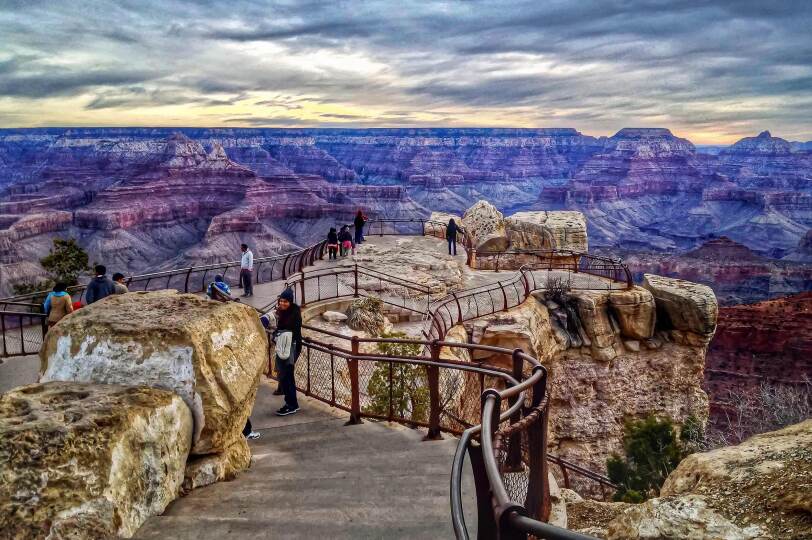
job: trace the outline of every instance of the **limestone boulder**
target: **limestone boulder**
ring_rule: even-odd
[[[650,291],[644,288],[635,286],[631,289],[612,292],[609,297],[609,303],[612,308],[620,327],[621,334],[625,337],[638,340],[648,339],[654,336],[656,317],[656,307],[653,295]]]
[[[200,456],[191,456],[186,465],[183,483],[183,492],[186,493],[197,488],[213,484],[217,482],[231,480],[235,478],[239,472],[249,468],[251,461],[251,451],[244,437],[241,437],[220,453]]]
[[[506,234],[505,224],[503,216],[493,205],[486,201],[480,200],[465,212],[462,219],[462,224],[466,231],[471,237],[476,250],[482,252],[503,251],[507,250],[510,244]]]
[[[253,406],[260,376],[268,358],[267,338],[256,312],[248,306],[238,303],[223,303],[173,291],[157,291],[111,296],[78,311],[48,332],[40,354],[44,372],[40,382],[69,381],[156,387],[169,390],[179,395],[192,411],[195,425],[192,454],[205,454],[221,452],[238,439]]]
[[[642,504],[631,506],[609,523],[607,530],[607,539],[612,540],[646,539],[655,540],[669,540],[673,539],[690,540],[720,539],[733,540],[746,540],[765,537],[762,530],[756,526],[740,527],[712,510],[703,497],[691,496],[689,497],[667,497],[652,499]]]
[[[644,274],[643,287],[651,292],[655,300],[658,318],[666,319],[660,324],[673,326],[676,330],[691,332],[706,336],[712,336],[715,331],[718,314],[718,304],[714,293],[711,288],[703,285],[679,279],[648,274]]]
[[[325,311],[322,315],[323,319],[328,322],[339,322],[346,321],[349,317],[345,314],[340,312],[334,311]]]
[[[773,522],[773,517],[781,515],[786,526],[806,524],[806,533],[812,535],[812,450],[812,419],[777,431],[757,435],[738,445],[720,448],[709,452],[693,454],[684,459],[668,477],[661,490],[662,495],[700,494],[709,498],[713,506],[726,513],[739,513],[747,515],[750,520],[764,524]]]
[[[544,249],[563,249],[584,252],[588,251],[588,240],[585,216],[580,212],[574,211],[536,211],[532,212],[519,212],[512,215],[505,220],[506,233],[512,249],[527,249],[531,250]]]
[[[461,216],[449,213],[443,212],[436,212],[432,212],[428,220],[430,222],[434,222],[438,224],[448,224],[450,219],[454,219],[456,223],[460,226],[462,226],[462,220]],[[437,231],[430,226],[427,226],[426,230],[426,234],[437,233]]]
[[[16,539],[64,539],[130,537],[148,517],[160,514],[179,493],[192,440],[192,415],[185,403],[174,393],[153,388],[59,382],[19,387],[0,396],[0,537]]]

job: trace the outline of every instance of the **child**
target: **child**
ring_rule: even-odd
[[[349,231],[348,227],[346,225],[341,228],[341,230],[338,236],[338,239],[341,245],[341,257],[345,256],[352,248],[354,255],[354,250],[352,238],[352,235]]]
[[[230,288],[224,280],[223,275],[216,275],[213,283],[210,284],[207,291],[207,295],[212,299],[217,300],[222,300],[223,297],[230,297]]]
[[[327,236],[327,244],[329,255],[329,259],[332,260],[337,259],[337,254],[339,246],[338,236],[334,227],[331,227],[329,232]]]

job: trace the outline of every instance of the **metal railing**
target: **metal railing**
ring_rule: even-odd
[[[633,277],[626,264],[622,260],[593,255],[588,253],[569,250],[510,250],[506,251],[476,251],[476,269],[500,271],[505,270],[517,270],[521,268],[552,271],[559,270],[602,278],[611,282],[621,284],[628,288],[633,287]],[[582,284],[575,282],[572,288],[587,288]]]
[[[2,335],[1,348],[2,357],[22,356],[26,355],[37,354],[42,346],[44,336],[47,331],[47,316],[43,313],[37,313],[33,311],[4,311],[0,312],[0,331]]]

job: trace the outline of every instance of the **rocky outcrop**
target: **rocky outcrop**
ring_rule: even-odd
[[[507,218],[505,224],[511,250],[529,250],[548,249],[569,250],[583,252],[588,251],[586,220],[581,212],[567,211],[542,211],[538,212],[522,212],[516,213]]]
[[[171,392],[152,388],[58,382],[20,387],[0,396],[0,527],[4,538],[49,539],[130,537],[147,518],[161,513],[180,491],[186,459],[192,440],[192,415],[182,400]]]
[[[250,307],[237,303],[221,303],[172,291],[160,291],[112,296],[79,310],[48,332],[40,354],[43,368],[42,382],[69,381],[156,387],[169,390],[179,395],[191,410],[194,418],[193,455],[220,453],[242,437],[241,432],[253,406],[260,375],[268,357],[268,342],[257,315]]]
[[[623,450],[624,421],[653,415],[670,418],[679,425],[691,416],[704,423],[708,415],[708,399],[702,388],[706,335],[660,326],[656,313],[660,312],[659,298],[646,289],[635,287],[624,291],[570,291],[565,301],[550,299],[542,290],[516,308],[467,323],[468,331],[474,343],[531,351],[549,370],[551,383],[549,433],[549,452],[596,471],[605,471],[607,457]],[[511,369],[509,357],[479,353],[474,360],[481,360]],[[693,288],[676,290],[670,302],[690,302]],[[575,487],[588,493],[594,486],[579,483],[574,479]]]
[[[462,225],[473,241],[473,245],[477,252],[497,252],[506,250],[509,245],[502,213],[497,210],[493,205],[486,201],[480,200],[464,212],[462,219]]]
[[[724,447],[709,452],[689,455],[668,477],[661,490],[661,497],[628,508],[608,525],[608,539],[633,538],[808,538],[812,533],[812,505],[808,489],[812,481],[812,419],[801,423],[777,431],[754,436],[738,446]]]
[[[648,274],[644,274],[643,286],[651,292],[656,302],[658,309],[658,316],[661,326],[700,335],[709,340],[715,331],[718,314],[718,306],[714,293],[709,287],[683,280]]]

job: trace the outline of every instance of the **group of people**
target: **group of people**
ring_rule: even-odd
[[[364,215],[363,211],[359,210],[353,221],[355,236],[349,231],[349,225],[343,225],[338,233],[333,226],[328,233],[327,238],[328,258],[331,260],[336,260],[339,253],[343,257],[350,253],[354,254],[356,246],[364,241],[363,230],[368,218]]]
[[[104,265],[95,265],[94,270],[95,276],[87,286],[85,294],[85,303],[89,305],[113,294],[123,294],[128,292],[125,275],[121,273],[114,273],[111,279],[106,276],[107,270]],[[53,287],[52,291],[47,295],[43,305],[49,329],[66,316],[82,306],[81,300],[74,302],[64,282],[57,282]]]

